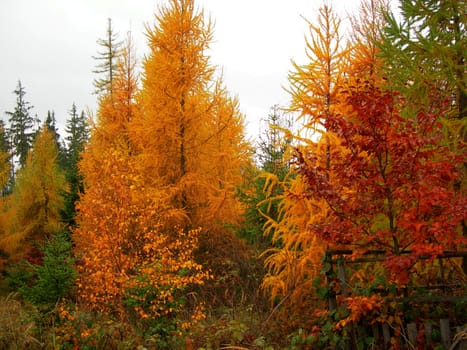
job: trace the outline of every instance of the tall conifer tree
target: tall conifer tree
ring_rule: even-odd
[[[69,117],[66,123],[66,144],[64,164],[65,175],[68,185],[68,189],[64,196],[64,209],[62,213],[63,222],[70,226],[75,226],[75,205],[79,197],[79,193],[83,192],[83,184],[82,177],[79,173],[78,166],[82,154],[89,138],[89,128],[86,116],[83,110],[80,114],[74,102],[69,112]]]
[[[207,52],[212,39],[212,24],[196,6],[194,0],[170,0],[167,5],[160,8],[155,25],[148,28],[149,52],[144,62],[142,78],[142,89],[138,99],[141,109],[141,118],[135,118],[130,125],[130,136],[142,167],[140,176],[149,188],[160,188],[159,196],[168,208],[163,222],[170,231],[175,224],[187,230],[201,227],[201,235],[196,260],[210,267],[214,275],[223,278],[209,288],[203,289],[208,293],[218,293],[222,298],[238,289],[238,281],[233,280],[236,273],[247,273],[245,249],[241,240],[234,235],[232,228],[243,220],[243,207],[235,195],[237,186],[242,183],[244,170],[250,162],[250,150],[244,138],[244,128],[243,117],[239,111],[238,101],[230,96],[209,60]]]
[[[206,52],[212,40],[211,22],[206,20],[202,11],[197,11],[193,0],[171,0],[169,5],[160,9],[160,13],[156,18],[157,24],[148,31],[150,52],[144,63],[143,88],[141,93],[142,119],[135,121],[132,126],[135,143],[139,146],[148,168],[148,182],[154,176],[169,189],[172,197],[171,202],[175,210],[185,217],[183,225],[208,227],[217,222],[238,220],[238,205],[233,198],[235,184],[241,183],[241,169],[248,156],[248,151],[243,135],[243,119],[238,107],[238,102],[229,96],[221,81],[214,76],[214,67],[210,65]]]
[[[33,107],[25,98],[26,93],[25,89],[19,80],[17,88],[14,92],[16,96],[16,105],[13,112],[5,112],[9,117],[9,132],[12,149],[12,154],[18,158],[19,167],[24,167],[28,152],[31,147],[35,134],[33,130],[35,122],[37,122],[37,118],[31,117],[30,112]]]
[[[289,174],[281,181],[273,174],[268,175],[265,187],[272,203],[279,200],[278,215],[269,217],[265,225],[265,234],[271,234],[274,246],[266,252],[265,264],[269,272],[263,280],[263,287],[270,291],[272,298],[283,298],[284,312],[280,314],[290,326],[302,325],[306,320],[294,317],[302,312],[300,308],[314,308],[312,294],[313,288],[311,276],[317,276],[325,246],[317,236],[308,232],[308,227],[319,223],[327,216],[328,207],[325,201],[302,196],[306,184],[303,176],[297,172],[296,165],[291,165]],[[294,138],[299,141],[296,147],[305,153],[312,155],[322,169],[330,169],[332,162],[332,154],[338,146],[335,135],[327,130],[327,120],[338,113],[341,107],[341,93],[345,80],[345,70],[348,65],[348,49],[341,37],[341,19],[330,5],[324,4],[320,8],[316,21],[308,21],[310,34],[306,39],[306,51],[308,62],[302,65],[293,62],[294,71],[289,74],[290,90],[292,100],[290,109],[298,113],[299,133]],[[294,319],[289,318],[291,310]]]
[[[9,188],[8,184],[11,179],[11,173],[9,148],[9,144],[7,134],[5,128],[4,122],[0,119],[0,197],[4,196],[5,194],[9,192]]]
[[[106,35],[106,37],[97,41],[98,45],[101,46],[102,51],[98,51],[98,56],[92,57],[98,61],[98,63],[94,72],[103,76],[95,79],[94,82],[95,89],[96,94],[108,93],[112,92],[114,78],[118,68],[118,59],[121,54],[122,42],[118,40],[118,35],[112,26],[112,21],[109,17]]]

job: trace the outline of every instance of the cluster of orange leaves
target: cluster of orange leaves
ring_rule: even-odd
[[[188,286],[203,285],[205,280],[210,278],[209,273],[203,270],[201,265],[193,261],[193,251],[197,246],[199,231],[199,230],[190,230],[187,234],[180,230],[176,239],[161,234],[152,239],[152,235],[148,234],[143,249],[146,261],[137,269],[138,273],[124,282],[124,286],[127,291],[136,291],[130,297],[141,302],[134,309],[142,319],[157,317],[171,316],[179,312],[182,305],[177,303],[176,299],[178,293]],[[198,305],[191,315],[191,320],[196,322],[203,318],[203,305]],[[183,328],[189,328],[190,322],[184,322],[179,325]],[[152,294],[157,290],[157,296]],[[145,303],[149,302],[148,306],[144,307]],[[142,290],[142,294],[137,292]]]
[[[78,348],[78,344],[84,340],[89,340],[96,332],[96,330],[86,324],[82,318],[83,314],[77,305],[72,306],[64,303],[59,303],[56,307],[55,311],[57,315],[57,323],[55,328],[54,326],[54,334],[56,342],[62,344],[69,343],[74,345],[74,348]]]
[[[374,312],[376,312],[380,310],[383,304],[383,298],[377,294],[373,294],[369,296],[362,296],[356,295],[345,297],[343,297],[341,301],[346,305],[349,315],[345,318],[341,320],[335,325],[335,329],[338,331],[351,324],[356,324],[365,317],[370,315]]]

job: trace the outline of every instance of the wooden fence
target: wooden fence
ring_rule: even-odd
[[[425,320],[400,324],[397,330],[388,323],[376,323],[371,320],[363,320],[358,324],[352,326],[350,332],[350,339],[346,345],[346,350],[356,350],[361,348],[361,339],[372,339],[373,346],[368,346],[373,349],[390,349],[395,347],[390,343],[396,341],[401,349],[435,349],[446,349],[467,350],[467,291],[467,287],[463,282],[457,283],[449,283],[444,275],[443,264],[443,259],[467,257],[467,251],[460,252],[446,252],[439,258],[440,273],[443,283],[418,287],[426,291],[430,291],[430,295],[418,295],[415,291],[408,288],[402,288],[397,295],[385,296],[385,302],[401,305],[401,309],[407,310],[422,305],[433,307],[444,308],[444,315],[435,320]],[[383,251],[368,251],[364,256],[354,259],[349,257],[353,252],[349,250],[327,250],[326,255],[326,261],[331,264],[327,273],[328,281],[337,279],[341,296],[346,296],[350,294],[348,279],[346,273],[346,268],[357,263],[379,263],[385,260]],[[451,317],[453,305],[460,305],[465,307],[463,320]],[[328,301],[330,310],[336,309],[339,305],[336,293],[330,293]],[[427,257],[420,257],[422,261]],[[375,293],[381,292],[375,289]],[[458,292],[454,296],[454,290]]]

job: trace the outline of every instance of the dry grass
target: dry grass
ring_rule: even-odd
[[[40,343],[33,335],[34,323],[28,319],[26,312],[19,301],[15,299],[16,294],[12,293],[5,297],[0,297],[0,349],[23,349],[40,348]]]

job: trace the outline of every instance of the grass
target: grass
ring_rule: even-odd
[[[10,293],[9,295],[0,297],[0,348],[5,349],[11,349],[40,348],[41,346],[40,342],[34,337],[34,332],[35,324],[30,319],[28,311],[24,309],[20,302],[16,298],[16,293]]]

